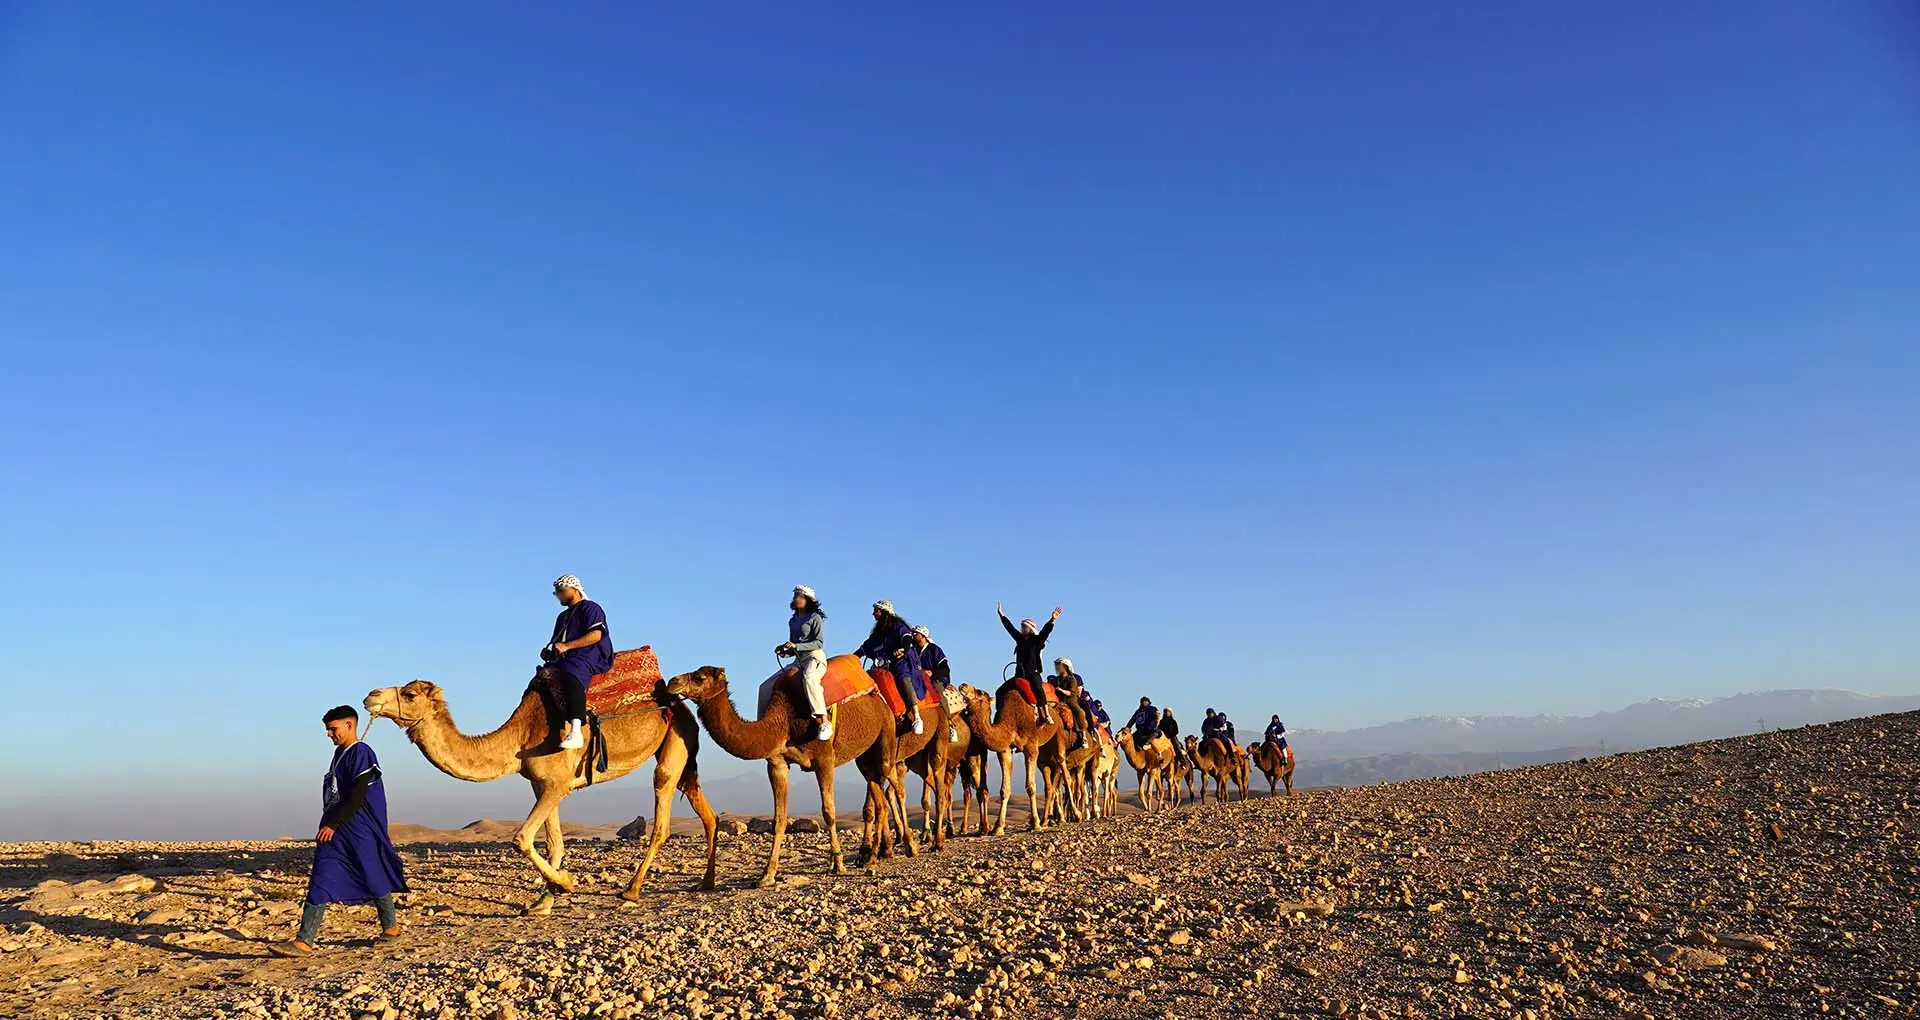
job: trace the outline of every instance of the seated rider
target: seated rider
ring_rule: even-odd
[[[587,598],[577,577],[569,574],[554,580],[553,595],[564,607],[556,619],[550,641],[541,651],[542,664],[534,676],[557,692],[560,702],[556,715],[567,722],[559,747],[566,749],[579,749],[584,745],[583,722],[586,715],[586,690],[593,677],[612,669],[613,647],[602,607]]]
[[[929,696],[944,697],[951,686],[951,667],[947,656],[942,648],[931,640],[929,628],[917,625],[913,630],[913,641],[919,656],[922,675],[928,686]],[[958,730],[950,717],[948,728],[948,739],[950,743],[958,740]]]
[[[1054,661],[1055,673],[1049,680],[1054,684],[1057,692],[1063,696],[1063,703],[1071,719],[1076,734],[1070,749],[1077,750],[1085,746],[1089,730],[1087,715],[1084,706],[1085,689],[1083,678],[1073,670],[1072,662],[1063,656]]]
[[[828,714],[822,685],[826,672],[823,631],[825,615],[821,609],[815,591],[806,585],[794,586],[789,606],[792,611],[789,621],[789,640],[775,648],[775,656],[796,658],[794,664],[786,669],[787,674],[800,680],[816,729],[816,740],[832,740],[835,730]]]
[[[1189,760],[1184,744],[1180,739],[1180,727],[1171,710],[1166,708],[1162,714],[1159,725],[1160,732],[1167,737],[1173,745],[1177,761],[1191,769],[1192,764]]]
[[[1111,721],[1109,713],[1104,708],[1103,702],[1098,699],[1093,699],[1088,710],[1090,716],[1098,721],[1102,729],[1111,730]]]
[[[887,663],[905,709],[897,722],[908,722],[914,734],[924,733],[924,723],[918,710],[918,685],[923,683],[918,649],[912,638],[912,626],[896,613],[891,601],[881,600],[873,604],[874,628],[855,654]]]
[[[1282,751],[1286,750],[1288,744],[1285,734],[1287,728],[1276,713],[1266,728],[1263,741],[1273,744]]]
[[[1055,624],[1061,615],[1061,609],[1056,606],[1044,628],[1031,619],[1024,619],[1017,630],[1004,612],[1004,606],[999,605],[996,612],[1005,629],[1015,642],[1016,684],[1034,707],[1037,721],[1044,726],[1052,721],[1040,687],[1043,673],[1042,653]]]
[[[1160,713],[1151,703],[1149,697],[1142,696],[1138,707],[1126,726],[1132,731],[1134,741],[1137,747],[1144,747],[1151,742],[1154,737],[1161,735],[1159,728]]]
[[[1231,745],[1231,728],[1224,714],[1216,713],[1214,709],[1208,707],[1202,726],[1201,736],[1203,740],[1217,738]]]

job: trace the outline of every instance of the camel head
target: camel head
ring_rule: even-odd
[[[685,697],[697,703],[703,703],[718,697],[726,697],[728,690],[726,672],[724,668],[713,666],[703,666],[691,672],[674,676],[666,681],[666,689],[669,694]]]
[[[403,730],[410,730],[421,722],[446,712],[446,702],[441,688],[429,682],[417,679],[401,687],[380,688],[370,692],[362,702],[371,720],[382,717],[393,719]]]
[[[1190,752],[1196,752],[1199,745],[1199,740],[1195,735],[1189,734],[1184,739],[1184,746]]]

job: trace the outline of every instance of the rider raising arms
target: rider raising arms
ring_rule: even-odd
[[[1015,643],[1016,678],[1025,681],[1029,699],[1035,708],[1037,720],[1044,725],[1051,722],[1040,686],[1043,675],[1042,653],[1062,610],[1056,606],[1043,628],[1030,618],[1023,621],[1017,630],[1006,614],[1002,605],[995,608],[999,619]]]

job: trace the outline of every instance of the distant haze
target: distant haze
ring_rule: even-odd
[[[1621,710],[1580,717],[1530,716],[1425,717],[1346,731],[1299,730],[1291,735],[1299,756],[1298,785],[1354,785],[1456,774],[1733,736],[1759,731],[1920,709],[1920,697],[1892,697],[1833,690],[1759,692],[1712,700],[1648,701]],[[198,840],[310,835],[317,813],[316,783],[271,778],[266,785],[241,791],[189,777],[167,797],[0,793],[0,840],[151,839]],[[384,723],[368,736],[382,752],[389,778],[393,820],[451,829],[482,818],[519,820],[531,805],[528,786],[515,776],[487,784],[459,783],[435,772]],[[703,741],[703,787],[716,810],[758,814],[772,811],[764,768],[732,758]],[[575,794],[566,801],[562,817],[573,823],[623,822],[653,810],[649,767],[619,782]],[[797,815],[818,812],[819,799],[813,776],[792,771],[789,809]],[[857,810],[865,788],[850,766],[836,775],[836,807],[842,812]],[[1025,791],[1017,755],[1013,788],[1017,797]],[[1243,740],[1257,739],[1261,725],[1240,726]],[[920,783],[909,778],[909,803],[919,804]],[[683,798],[675,797],[675,816],[691,815]],[[989,778],[996,795],[1001,781],[996,764]],[[1123,768],[1123,785],[1131,785],[1130,771]],[[1264,789],[1264,781],[1254,773],[1255,789]]]

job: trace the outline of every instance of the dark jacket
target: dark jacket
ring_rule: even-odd
[[[1160,713],[1152,705],[1140,707],[1130,719],[1127,726],[1135,735],[1148,737],[1161,732],[1159,726]]]
[[[1003,626],[1014,639],[1017,675],[1037,683],[1045,675],[1042,660],[1042,654],[1055,623],[1051,619],[1040,628],[1037,634],[1029,635],[1023,632],[1003,614],[999,617]]]

